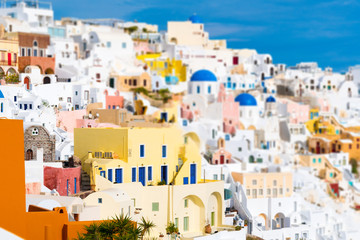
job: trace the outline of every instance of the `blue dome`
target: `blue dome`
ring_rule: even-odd
[[[273,96],[269,96],[266,100],[266,102],[270,103],[271,102],[276,102],[276,100]]]
[[[216,76],[210,71],[208,70],[203,70],[205,69],[197,71],[191,76],[191,81],[207,81],[207,82],[211,81],[216,82],[217,80]]]
[[[202,19],[197,15],[196,14],[192,14],[194,15],[190,16],[188,20],[192,22],[193,23],[203,23]]]
[[[0,99],[3,98],[4,98],[4,96],[1,90],[0,91]]]
[[[243,94],[239,94],[235,99],[236,102],[239,102],[240,106],[257,106],[257,102],[255,98],[250,94],[246,93],[241,93]]]

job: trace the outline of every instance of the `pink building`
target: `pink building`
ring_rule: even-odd
[[[84,109],[85,110],[66,111],[60,111],[56,114],[57,120],[56,119],[57,127],[58,127],[68,132],[73,133],[75,127],[76,129],[77,125],[77,119],[82,119],[85,114],[86,116],[86,110]]]
[[[181,118],[189,120],[191,122],[193,120],[194,116],[193,112],[191,111],[190,106],[191,105],[187,104],[182,103],[181,105],[180,112]]]
[[[105,89],[104,93],[106,96],[106,108],[109,109],[116,109],[123,108],[124,104],[124,99],[121,95],[120,97],[119,91],[117,91],[115,92],[115,96],[110,96],[109,97],[107,89],[106,91]]]
[[[289,123],[294,124],[299,124],[307,122],[309,119],[310,106],[306,104],[295,102],[288,100],[283,99],[279,101],[281,102],[281,103],[286,105],[286,110],[289,116]]]
[[[232,94],[228,95],[227,96],[225,88],[221,83],[217,101],[222,104],[221,109],[222,109],[223,127],[223,131],[226,133],[235,134],[236,130],[236,128],[239,128],[239,118],[240,114],[239,109],[239,103],[234,101],[235,100]]]
[[[232,163],[231,154],[231,153],[225,150],[225,140],[223,139],[219,139],[218,142],[218,150],[215,152],[214,153],[212,157],[211,163],[215,165],[221,164],[225,164]]]
[[[142,55],[148,53],[153,53],[152,49],[149,46],[149,45],[148,41],[134,41],[134,50],[137,56],[138,55]]]
[[[80,185],[81,167],[65,168],[60,168],[50,167],[46,166],[45,168],[44,166],[44,185],[51,190],[54,189],[62,196],[66,196],[74,194],[80,192]]]

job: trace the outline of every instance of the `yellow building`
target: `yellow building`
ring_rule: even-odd
[[[152,72],[155,72],[165,78],[168,76],[174,76],[178,78],[179,82],[185,82],[186,80],[186,66],[184,65],[183,64],[181,60],[169,59],[170,58],[165,59],[161,59],[159,54],[147,54],[143,55],[140,55],[136,58],[144,62],[145,62]]]
[[[12,40],[6,39],[2,38],[4,39],[0,39],[0,79],[5,76],[9,74],[16,74],[18,70],[18,60],[19,44],[17,40]]]
[[[290,197],[293,192],[293,188],[292,173],[288,172],[266,172],[242,173],[232,172],[232,176],[235,182],[239,182],[246,190],[246,195],[248,199],[265,198],[270,198]]]
[[[332,135],[340,134],[341,126],[337,126],[335,123],[334,125],[332,119],[327,120],[323,117],[319,115],[318,109],[311,109],[310,112],[310,120],[305,123],[306,126],[310,133],[314,134],[318,133],[323,134],[321,133]]]
[[[92,188],[96,190],[95,182],[97,177],[102,176],[115,184],[120,183],[141,182],[143,186],[150,185],[157,185],[173,183],[176,185],[189,184],[195,184],[200,180],[201,174],[201,157],[199,153],[199,143],[190,135],[182,136],[181,130],[176,127],[164,127],[160,128],[150,127],[134,127],[130,128],[83,128],[75,129],[74,134],[74,154],[81,159],[83,170],[87,172],[90,176]]]

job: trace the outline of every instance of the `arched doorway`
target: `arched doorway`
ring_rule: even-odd
[[[43,80],[43,84],[50,84],[51,83],[51,79],[49,77],[45,77]]]
[[[218,192],[214,192],[209,196],[208,200],[207,211],[207,219],[209,220],[209,224],[213,227],[219,226],[222,225],[222,216],[223,200],[221,194]]]
[[[285,215],[282,213],[281,212],[277,213],[274,217],[273,222],[273,229],[275,229],[284,228],[285,226]]]
[[[50,68],[48,68],[45,70],[45,74],[54,74],[54,70]]]
[[[30,81],[29,77],[25,77],[24,82],[25,86],[26,84],[26,89],[29,90],[30,90],[30,85],[31,81]]]
[[[32,160],[33,158],[33,151],[30,149],[29,148],[26,152],[26,156],[25,160]]]
[[[192,232],[196,232],[201,229],[205,226],[205,207],[203,202],[198,196],[192,195],[188,195],[180,200],[177,205],[175,213],[175,222],[178,222],[178,227],[180,232],[185,234]]]

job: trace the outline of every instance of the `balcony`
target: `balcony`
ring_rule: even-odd
[[[13,62],[13,60],[10,65],[8,64],[8,60],[0,60],[0,65],[2,66],[16,66],[17,64],[17,62]]]

